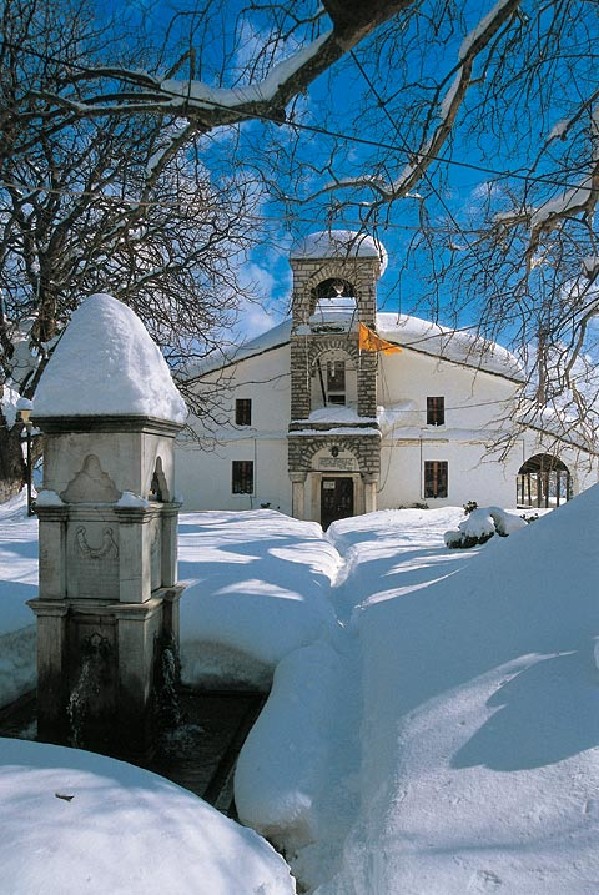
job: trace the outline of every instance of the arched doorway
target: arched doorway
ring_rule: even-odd
[[[571,499],[573,495],[572,478],[567,466],[559,458],[546,454],[537,454],[526,461],[518,471],[517,482],[517,506],[545,508],[555,507]]]

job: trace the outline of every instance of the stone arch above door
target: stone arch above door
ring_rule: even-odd
[[[346,337],[341,336],[337,337],[328,336],[325,341],[321,341],[311,340],[308,346],[308,362],[313,369],[319,359],[321,359],[324,355],[336,352],[343,354],[353,361],[357,363],[359,356],[358,346],[356,340],[350,340]]]
[[[378,477],[380,469],[380,439],[379,435],[365,434],[342,435],[342,433],[330,435],[319,435],[315,433],[313,437],[302,435],[294,436],[290,434],[288,441],[288,455],[289,473],[305,473],[332,470],[352,472]],[[356,464],[331,463],[322,464],[320,469],[315,468],[314,457],[328,453],[332,461],[352,457]]]

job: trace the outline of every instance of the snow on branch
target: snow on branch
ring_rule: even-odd
[[[495,223],[501,228],[523,225],[530,229],[530,247],[528,251],[529,258],[533,258],[542,233],[547,233],[559,226],[564,220],[573,218],[582,213],[589,221],[593,216],[599,198],[599,106],[595,105],[591,126],[591,171],[583,177],[577,185],[566,188],[556,196],[537,205],[529,205],[515,212],[501,212],[495,215]],[[556,135],[563,136],[575,119],[561,122],[553,129],[548,139],[555,139]]]
[[[596,165],[591,175],[584,178],[578,186],[564,191],[560,196],[544,203],[530,212],[530,221],[533,231],[542,228],[548,228],[554,221],[573,214],[584,211],[591,215],[599,196],[598,190],[599,184],[599,165]]]
[[[189,108],[209,109],[220,108],[233,109],[259,103],[273,103],[281,89],[296,76],[299,70],[313,59],[330,37],[332,32],[328,31],[308,45],[303,47],[294,54],[274,66],[262,82],[230,89],[212,88],[200,81],[184,82],[180,80],[170,79],[161,82],[160,87],[163,92],[177,98],[185,96]]]
[[[52,106],[68,110],[77,117],[122,116],[149,113],[187,118],[198,131],[206,132],[214,128],[262,117],[277,121],[285,121],[285,109],[290,101],[309,87],[312,82],[379,26],[414,4],[415,0],[371,0],[367,5],[361,0],[323,0],[323,7],[332,24],[332,28],[272,67],[269,73],[260,82],[237,88],[212,87],[201,80],[169,77],[161,79],[144,72],[113,66],[88,67],[72,73],[69,82],[78,86],[77,97],[67,92],[44,97]]]
[[[316,76],[333,64],[342,53],[334,37],[334,32],[330,30],[276,65],[260,83],[234,88],[216,88],[196,79],[158,78],[143,71],[114,67],[91,67],[78,72],[73,78],[81,85],[86,82],[95,84],[109,82],[112,88],[110,92],[101,90],[78,100],[69,95],[47,95],[42,97],[80,117],[126,116],[145,112],[172,115],[188,119],[203,130],[262,116],[283,119],[287,102],[312,82]],[[115,83],[123,86],[115,90]]]
[[[519,5],[519,0],[499,0],[490,12],[482,18],[474,29],[465,36],[458,51],[458,63],[449,73],[439,88],[437,101],[438,119],[434,130],[419,149],[413,153],[408,163],[394,180],[389,181],[377,176],[368,175],[331,182],[320,192],[330,192],[347,188],[371,188],[384,202],[391,202],[398,198],[405,197],[422,177],[430,165],[438,156],[451,133],[457,115],[471,82],[474,63],[477,57],[489,44],[498,31],[511,16]],[[453,75],[451,82],[443,93],[443,87]]]

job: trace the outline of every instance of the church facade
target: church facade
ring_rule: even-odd
[[[292,254],[293,294],[291,319],[248,344],[232,358],[205,370],[198,378],[198,389],[221,393],[222,418],[214,428],[196,419],[190,422],[201,440],[183,439],[178,446],[178,484],[185,509],[246,509],[267,506],[326,527],[336,519],[386,508],[455,505],[475,501],[480,505],[555,506],[597,481],[597,458],[563,443],[556,452],[554,440],[532,429],[518,435],[506,446],[522,374],[514,357],[498,345],[489,345],[462,331],[450,332],[419,318],[377,312],[377,283],[387,262],[383,247],[370,238],[345,231],[319,232],[303,241]]]

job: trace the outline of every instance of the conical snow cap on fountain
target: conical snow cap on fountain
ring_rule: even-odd
[[[86,416],[124,416],[147,417],[182,424],[187,416],[186,405],[174,384],[166,362],[141,321],[131,309],[110,295],[100,292],[84,300],[74,313],[40,380],[34,401],[35,418]]]

